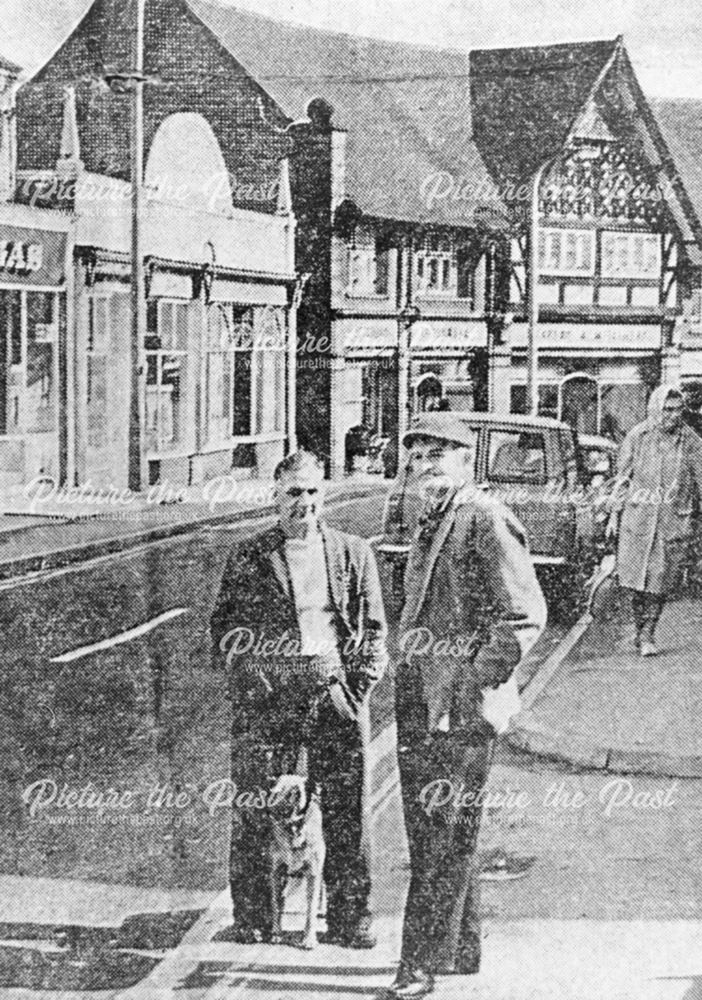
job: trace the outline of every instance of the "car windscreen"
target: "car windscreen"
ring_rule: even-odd
[[[546,483],[546,447],[543,433],[535,431],[493,429],[488,432],[487,464],[489,481],[499,483],[542,484]]]

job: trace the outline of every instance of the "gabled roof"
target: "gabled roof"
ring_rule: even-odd
[[[474,137],[481,153],[500,185],[521,184],[527,181],[544,161],[560,150],[607,65],[616,52],[620,39],[519,48],[476,50],[471,53],[470,62]]]
[[[292,120],[304,118],[309,100],[321,96],[334,107],[333,124],[347,131],[346,195],[368,215],[393,219],[464,226],[473,224],[478,206],[499,207],[487,169],[471,137],[469,62],[467,53],[362,37],[285,23],[208,0],[187,0],[190,7],[230,53],[273,98]],[[451,175],[461,198],[442,197],[429,206],[422,185],[442,170]],[[451,183],[444,177],[444,190],[448,191]]]
[[[653,112],[666,144],[672,156],[676,171],[686,190],[698,219],[702,220],[702,100],[690,99],[659,99],[650,101]]]

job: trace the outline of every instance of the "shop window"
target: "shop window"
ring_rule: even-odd
[[[187,346],[188,316],[188,303],[180,301],[157,300],[149,302],[147,310],[146,365],[146,439],[148,451],[169,452],[188,446],[191,432],[186,416],[187,397],[189,388]]]
[[[593,230],[577,230],[550,228],[542,228],[539,232],[539,271],[544,274],[564,276],[583,276],[595,274],[595,235]]]
[[[210,443],[228,443],[234,435],[247,436],[251,434],[251,391],[253,335],[253,307],[237,306],[230,303],[215,303],[208,308],[207,400],[208,416],[207,436]]]
[[[2,407],[1,423],[3,432],[10,435],[28,433],[36,434],[56,432],[58,423],[57,392],[57,357],[59,310],[59,301],[56,293],[14,291],[1,293],[0,314],[1,357],[6,360],[2,369],[2,389],[0,396]]]
[[[211,444],[230,442],[231,438],[282,432],[284,428],[285,388],[285,318],[282,310],[276,307],[259,307],[241,306],[230,303],[216,303],[208,308],[207,416],[207,437]]]
[[[19,291],[8,293],[9,301],[8,317],[10,326],[9,335],[10,333],[10,363],[14,366],[22,365],[21,298]]]
[[[255,433],[264,434],[283,431],[283,415],[285,395],[285,357],[283,351],[263,350],[255,354],[255,367],[257,378],[255,394],[256,402],[256,420]]]
[[[25,415],[25,430],[31,433],[50,432],[56,428],[56,382],[54,370],[56,344],[58,337],[58,317],[56,313],[56,297],[52,292],[27,293],[27,339]]]
[[[527,394],[525,385],[512,385],[510,388],[510,412],[516,414],[526,414],[527,410]]]
[[[514,430],[506,431],[490,430],[488,437],[488,480],[499,483],[542,484],[546,481],[546,460],[544,435],[539,432]]]
[[[260,434],[283,433],[285,422],[285,409],[286,389],[285,382],[286,362],[285,355],[286,333],[286,322],[284,310],[277,307],[257,307],[255,311],[255,329],[253,361],[257,375],[254,396],[256,407],[256,417],[254,433]]]
[[[603,277],[624,278],[639,278],[659,280],[661,271],[661,239],[659,235],[648,233],[627,233],[604,231],[602,235],[602,258],[601,269]]]
[[[103,296],[90,298],[88,307],[89,311],[86,377],[86,411],[88,446],[92,448],[102,448],[107,444],[108,436],[108,371],[107,367],[109,334],[109,298]]]
[[[538,415],[553,418],[557,418],[558,404],[558,390],[555,384],[540,384],[538,388]],[[523,384],[511,385],[510,392],[510,413],[527,414],[527,387]]]
[[[2,324],[0,334],[3,338],[1,354],[9,360],[6,375],[3,379],[3,433],[14,434],[21,432],[20,402],[23,390],[24,378],[22,343],[22,293],[16,291],[0,293],[2,304]]]

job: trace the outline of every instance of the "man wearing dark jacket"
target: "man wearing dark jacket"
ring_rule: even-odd
[[[367,716],[369,693],[386,668],[386,628],[377,567],[369,544],[362,538],[339,532],[320,524],[325,486],[321,462],[303,450],[285,458],[275,471],[278,524],[235,549],[228,560],[210,626],[215,660],[227,670],[232,708],[232,780],[238,791],[251,793],[242,801],[263,802],[279,775],[305,768],[311,781],[321,786],[323,822],[326,843],[327,939],[349,947],[371,947],[375,944],[369,907],[370,881],[368,857],[362,842],[363,778],[363,742],[360,730]],[[271,938],[271,904],[267,852],[269,839],[266,809],[234,807],[230,867],[235,939],[248,943]]]
[[[475,434],[452,415],[440,413],[420,417],[403,440],[428,503],[414,536],[405,577],[405,601],[399,635],[401,660],[396,681],[398,752],[411,865],[411,879],[405,910],[400,968],[389,995],[398,998],[422,997],[432,992],[436,973],[477,973],[480,960],[480,921],[475,853],[482,805],[481,800],[492,758],[496,729],[504,729],[518,701],[513,671],[545,626],[546,606],[534,572],[522,526],[502,504],[474,487]]]

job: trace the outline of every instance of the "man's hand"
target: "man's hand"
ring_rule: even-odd
[[[515,673],[508,680],[499,686],[483,689],[483,697],[481,711],[483,718],[492,725],[498,734],[507,731],[511,718],[519,712],[521,704]]]
[[[615,541],[618,537],[619,531],[620,514],[617,510],[611,513],[606,526],[605,533],[605,539]]]

